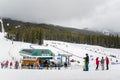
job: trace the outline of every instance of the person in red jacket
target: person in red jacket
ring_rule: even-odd
[[[109,63],[109,59],[106,55],[106,70],[110,69],[109,68],[109,65],[108,67]]]
[[[99,64],[99,58],[97,56],[96,61],[96,70],[98,70]]]
[[[10,69],[12,69],[13,64],[14,63],[10,62]]]

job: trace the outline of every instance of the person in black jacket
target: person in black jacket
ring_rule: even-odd
[[[90,55],[86,54],[86,59],[85,57],[86,61],[86,71],[90,70],[89,69],[89,56]]]
[[[102,70],[104,70],[104,61],[105,61],[103,57],[102,56],[101,63]]]

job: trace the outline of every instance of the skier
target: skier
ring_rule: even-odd
[[[109,68],[109,65],[108,67],[109,63],[109,59],[106,55],[106,70],[110,69]]]
[[[101,63],[102,70],[104,70],[104,58],[102,56]]]
[[[15,61],[15,69],[18,69],[19,63],[18,61]]]
[[[39,64],[39,69],[41,69],[41,71],[44,67],[44,63],[42,62],[40,63]]]
[[[8,68],[9,61],[7,60],[5,63],[5,68]]]
[[[99,57],[97,57],[96,60],[96,70],[98,70],[99,64],[99,59],[98,61]]]
[[[57,65],[59,71],[61,68],[61,62],[59,61]]]
[[[10,69],[12,69],[13,64],[14,63],[10,62]]]
[[[2,61],[1,63],[1,67],[3,70],[4,67],[4,63]]]
[[[9,61],[7,60],[5,64],[5,68],[8,68]]]

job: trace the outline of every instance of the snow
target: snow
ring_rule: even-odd
[[[103,71],[94,71],[84,72],[80,70],[10,70],[4,69],[6,70],[0,70],[1,74],[0,80],[26,80],[24,79],[31,80],[119,80],[120,78],[119,71],[115,70]]]
[[[59,54],[68,54],[73,56],[69,59],[73,59],[76,60],[76,62],[71,62],[71,67],[66,68],[68,69],[62,68],[61,69],[61,70],[54,69],[50,70],[28,69],[0,69],[0,80],[25,80],[23,79],[32,80],[69,80],[120,80],[120,63],[120,49],[106,48],[99,46],[94,45],[94,46],[89,45],[85,44],[67,43],[68,42],[56,41],[44,40],[44,44],[42,46],[35,44],[28,43],[22,42],[13,41],[13,45],[11,40],[4,38],[4,34],[2,33],[0,33],[0,62],[7,61],[5,60],[13,61],[13,57],[14,59],[19,61],[21,58],[19,51],[23,49],[43,49],[50,49],[56,56]],[[96,71],[95,68],[96,67],[95,62],[95,58],[98,57],[99,57],[100,60],[102,56],[103,57],[105,58],[107,56],[109,57],[110,61],[110,65],[109,64],[110,70],[106,70],[102,71],[101,68],[101,66],[99,66],[99,70]],[[83,56],[84,58],[86,53],[88,53],[90,57],[89,71],[83,71]],[[117,58],[111,57],[108,55],[110,55],[115,55],[116,57]],[[81,63],[77,63],[78,60]],[[115,63],[114,65],[112,64],[113,62]],[[118,60],[118,62],[115,61]]]

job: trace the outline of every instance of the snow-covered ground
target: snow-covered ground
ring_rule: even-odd
[[[71,60],[72,59],[76,60],[76,62],[71,62],[71,67],[70,67],[67,69],[62,68],[61,70],[56,70],[54,69],[50,70],[26,69],[0,69],[0,80],[25,80],[23,79],[32,80],[69,80],[120,80],[120,59],[120,49],[104,48],[105,47],[86,45],[88,44],[76,44],[58,41],[55,41],[45,40],[43,45],[42,46],[35,44],[20,42],[13,41],[13,45],[11,40],[6,39],[2,33],[0,33],[0,62],[6,61],[7,60],[12,61],[13,57],[15,61],[16,60],[20,60],[21,58],[19,51],[23,49],[29,49],[33,48],[37,49],[44,48],[50,49],[55,55],[62,54],[69,54],[73,56],[69,59]],[[100,60],[102,56],[103,57],[106,58],[104,57],[108,56],[110,60],[110,64],[110,68],[111,69],[102,71],[100,65],[98,71],[95,71],[95,66],[96,68],[95,62],[95,58],[98,57],[99,57]],[[89,71],[87,72],[83,71],[83,56],[84,58],[86,53],[88,53],[90,57]],[[112,57],[109,56],[112,55],[116,56],[116,58]],[[81,63],[77,63],[78,60]],[[115,63],[113,64],[111,64],[111,63]],[[117,60],[118,62],[115,61]]]

